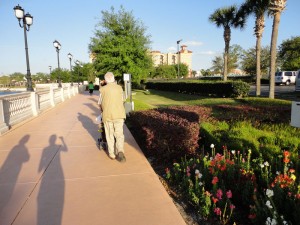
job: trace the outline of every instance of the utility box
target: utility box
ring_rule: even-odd
[[[297,102],[293,101],[292,103],[291,118],[291,126],[300,128],[300,102]]]

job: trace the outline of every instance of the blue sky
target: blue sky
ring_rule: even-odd
[[[208,21],[208,17],[218,8],[235,4],[240,5],[244,0],[191,0],[187,1],[179,0],[89,0],[82,1],[77,0],[70,1],[62,0],[0,0],[0,25],[1,29],[0,42],[0,76],[18,72],[26,73],[26,66],[25,49],[23,29],[19,27],[18,22],[14,14],[13,7],[18,4],[33,16],[33,24],[27,34],[31,74],[39,72],[49,73],[50,64],[53,69],[57,68],[57,57],[53,42],[56,38],[62,45],[60,52],[60,67],[69,69],[69,60],[66,54],[71,53],[75,59],[85,63],[89,62],[88,46],[95,30],[95,26],[101,19],[101,11],[109,10],[113,5],[117,11],[122,4],[126,11],[131,11],[136,19],[142,21],[147,30],[146,34],[151,35],[151,50],[158,50],[162,52],[171,52],[177,49],[176,40],[183,39],[182,44],[186,44],[189,50],[193,51],[192,66],[193,70],[207,69],[211,67],[211,62],[214,57],[221,54],[224,50],[223,29],[217,27]],[[287,8],[281,17],[278,39],[278,45],[284,40],[300,35],[299,16],[300,0],[288,0]],[[253,34],[254,18],[250,17],[244,31],[232,29],[231,45],[236,43],[245,49],[255,46],[255,38]],[[271,38],[272,18],[267,18],[262,42],[263,46],[269,45]]]

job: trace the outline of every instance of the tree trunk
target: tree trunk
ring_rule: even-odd
[[[256,96],[260,96],[261,94],[261,36],[258,36],[256,40]]]
[[[229,27],[225,27],[224,32],[225,49],[224,56],[224,63],[223,80],[226,81],[227,81],[228,60],[228,56],[230,43],[231,31]]]
[[[280,20],[281,13],[280,12],[276,12],[274,15],[273,21],[272,36],[271,40],[270,61],[270,71],[269,76],[270,80],[269,89],[269,98],[274,99],[275,97],[275,78],[276,66],[277,48],[277,43],[278,31]]]

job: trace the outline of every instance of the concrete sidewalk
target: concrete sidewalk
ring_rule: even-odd
[[[98,125],[94,121],[98,115],[97,98],[97,91],[92,97],[86,93],[71,98],[33,119],[17,126],[7,133],[0,137],[0,225],[126,225],[183,225],[185,222],[127,128],[125,126],[125,154],[128,162],[124,163],[109,159],[105,151],[100,151],[96,145]]]

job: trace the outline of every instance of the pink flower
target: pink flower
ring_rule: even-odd
[[[230,203],[230,208],[232,211],[235,207],[235,205],[231,204]]]
[[[232,194],[231,190],[227,191],[226,194],[228,199],[232,198]]]
[[[214,210],[214,211],[216,214],[217,215],[221,215],[221,209],[218,207],[217,206]]]
[[[221,189],[218,189],[216,195],[219,200],[223,199],[222,198],[223,193]]]

